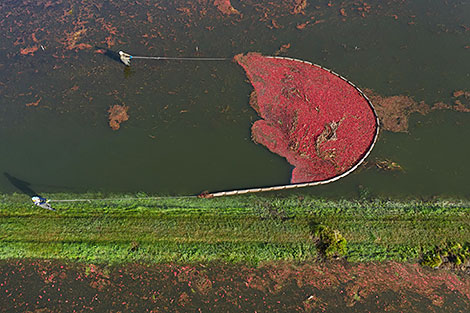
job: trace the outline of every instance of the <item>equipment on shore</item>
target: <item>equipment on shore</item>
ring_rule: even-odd
[[[231,60],[231,58],[216,58],[194,57],[175,57],[153,56],[134,56],[124,52],[121,50],[119,53],[120,59],[126,66],[130,66],[131,62],[131,59],[137,59],[158,60],[172,60],[193,61],[222,61]]]
[[[52,208],[52,207],[49,203],[50,201],[45,198],[38,196],[34,196],[30,199],[33,201],[34,205],[39,206],[39,207],[53,211],[57,211],[56,210]]]

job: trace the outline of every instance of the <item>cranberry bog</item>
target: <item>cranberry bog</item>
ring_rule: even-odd
[[[202,0],[146,1],[27,0],[0,2],[0,189],[0,311],[152,311],[267,311],[271,312],[320,311],[469,311],[468,291],[470,220],[469,181],[470,93],[468,85],[470,1],[381,1],[314,1],[278,0],[274,1]],[[273,193],[205,199],[195,197],[204,190],[233,190],[264,186],[292,186],[325,182],[342,177],[335,183]],[[238,53],[240,62],[199,63],[134,61],[128,68],[115,58],[118,50],[144,56],[233,58]],[[53,202],[56,213],[31,206],[30,194],[39,194],[53,200],[84,200]],[[373,111],[359,90],[328,68],[351,80],[371,100],[382,124],[374,147],[368,156],[376,133]],[[335,107],[335,101],[347,104],[342,111],[316,117],[317,111]],[[353,108],[365,108],[352,114],[366,123],[347,120]],[[286,99],[290,99],[299,115],[288,108]],[[343,87],[350,103],[341,97]],[[251,50],[270,57],[248,54]],[[267,65],[268,75],[258,71]],[[309,61],[321,67],[286,57]]]
[[[466,178],[470,175],[468,163],[469,145],[462,144],[461,138],[469,138],[470,100],[467,78],[468,46],[468,3],[442,2],[432,5],[402,1],[351,1],[315,3],[311,1],[201,1],[179,0],[159,5],[148,2],[114,1],[103,4],[83,0],[33,1],[6,1],[0,5],[0,25],[5,31],[0,36],[0,141],[5,148],[0,155],[2,171],[26,183],[36,192],[142,192],[162,194],[194,195],[206,190],[217,191],[326,182],[343,177],[333,184],[305,188],[302,192],[324,196],[355,198],[361,193],[394,197],[417,196],[428,198],[436,196],[469,197]],[[245,53],[246,70],[234,62],[135,61],[130,68],[113,58],[119,49],[137,55],[177,57],[230,57]],[[304,62],[288,61],[286,57],[313,62],[346,77],[369,96],[383,124],[373,150],[365,160],[374,140],[373,114],[356,88],[329,71]],[[270,79],[284,84],[278,86],[245,80],[251,76],[263,77],[255,71],[269,65],[272,70],[294,62],[310,81],[293,72],[277,72]],[[288,110],[284,99],[276,107],[281,111],[269,113],[269,92],[273,98],[278,94],[292,101],[292,110],[303,113],[298,116]],[[0,176],[0,192],[18,191],[4,176]],[[324,114],[337,101],[345,105],[343,114],[331,110]],[[361,117],[360,123],[346,117],[345,111],[366,108],[349,116]],[[246,57],[248,50],[279,58]],[[250,106],[250,91],[264,89],[267,93],[259,93]],[[341,99],[339,89],[344,87],[351,103]],[[286,138],[287,128],[296,124],[295,131]],[[398,172],[380,164],[397,164]],[[329,97],[320,90],[332,90]],[[431,110],[431,106],[442,108],[447,110]],[[322,104],[307,106],[308,101]],[[316,90],[312,78],[318,78]]]
[[[249,53],[236,55],[234,60],[244,68],[254,89],[250,97],[250,105],[262,119],[255,122],[251,128],[253,141],[265,146],[272,152],[284,157],[294,168],[291,175],[291,184],[287,185],[218,192],[204,195],[210,197],[283,190],[295,188],[316,186],[333,182],[348,175],[360,166],[371,152],[379,135],[379,119],[372,104],[365,94],[351,82],[335,72],[310,62],[284,57],[263,56],[258,53]]]
[[[267,57],[254,53],[239,55],[234,58],[245,70],[254,88],[250,103],[262,119],[254,123],[252,130],[253,139],[273,152],[285,157],[294,167],[291,183],[318,182],[330,182],[343,177],[358,167],[371,152],[379,132],[379,122],[373,106],[360,89],[346,79],[332,71],[309,62],[283,57]]]

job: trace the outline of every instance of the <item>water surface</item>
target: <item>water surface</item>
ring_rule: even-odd
[[[470,1],[387,1],[369,1],[370,11],[359,11],[364,2],[345,2],[328,6],[327,1],[309,2],[303,14],[293,14],[290,1],[231,1],[241,14],[227,16],[205,1],[144,2],[112,1],[105,3],[73,0],[69,1],[9,1],[0,5],[2,33],[0,43],[0,171],[27,182],[37,192],[142,192],[165,194],[194,194],[200,192],[285,184],[289,183],[291,167],[286,161],[251,141],[250,126],[258,118],[248,103],[251,89],[242,69],[232,62],[134,61],[130,69],[114,59],[96,52],[123,50],[135,55],[227,57],[251,51],[272,55],[285,43],[291,47],[281,54],[318,63],[345,76],[362,88],[369,88],[384,96],[403,94],[430,104],[440,101],[452,104],[452,91],[468,88]],[[365,168],[333,184],[301,190],[325,196],[357,196],[360,189],[375,195],[399,197],[412,195],[427,198],[435,196],[470,197],[467,180],[470,170],[467,162],[470,149],[466,139],[470,134],[470,114],[438,110],[425,116],[412,115],[408,134],[383,132],[368,161],[370,165],[378,160],[389,159],[399,163],[405,172],[382,172],[373,167]],[[130,119],[114,132],[108,125],[108,109],[113,104],[128,105]],[[0,175],[0,192],[17,191],[6,177]],[[296,27],[307,22],[307,26],[301,30]],[[340,8],[345,8],[346,16],[340,14]],[[25,55],[30,47],[38,49]],[[25,106],[38,101],[37,106]]]

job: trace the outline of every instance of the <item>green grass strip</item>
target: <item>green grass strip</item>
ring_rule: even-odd
[[[116,200],[88,202],[53,202],[57,213],[34,207],[25,195],[0,195],[0,259],[21,258],[42,258],[105,263],[142,262],[149,263],[176,262],[201,262],[212,261],[256,263],[277,260],[302,261],[317,258],[318,252],[311,234],[316,225],[321,224],[340,232],[348,242],[347,259],[351,261],[418,260],[423,253],[447,242],[467,242],[470,237],[470,205],[465,201],[407,202],[382,200],[366,201],[327,200],[301,196],[250,196],[213,199],[181,198],[165,198],[154,200],[135,200],[133,196],[92,194],[82,195],[69,195],[63,194],[47,195],[50,199],[83,198],[115,198]]]

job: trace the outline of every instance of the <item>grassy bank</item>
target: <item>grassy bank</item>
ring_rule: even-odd
[[[357,202],[353,201],[331,201],[299,196],[280,197],[268,196],[231,197],[216,199],[176,198],[164,198],[153,200],[137,200],[122,195],[110,196],[116,200],[84,202],[53,202],[56,212],[33,207],[28,197],[22,195],[0,195],[0,259],[17,258],[47,258],[102,263],[143,262],[149,263],[222,261],[256,263],[275,260],[291,260],[302,261],[321,257],[321,250],[314,234],[319,225],[325,226],[343,236],[347,242],[346,258],[351,261],[418,260],[422,254],[448,242],[466,243],[470,237],[470,203],[446,201],[427,203],[417,201],[399,202],[378,200]],[[76,195],[56,194],[47,196],[52,199],[89,198],[102,198],[99,194]]]

